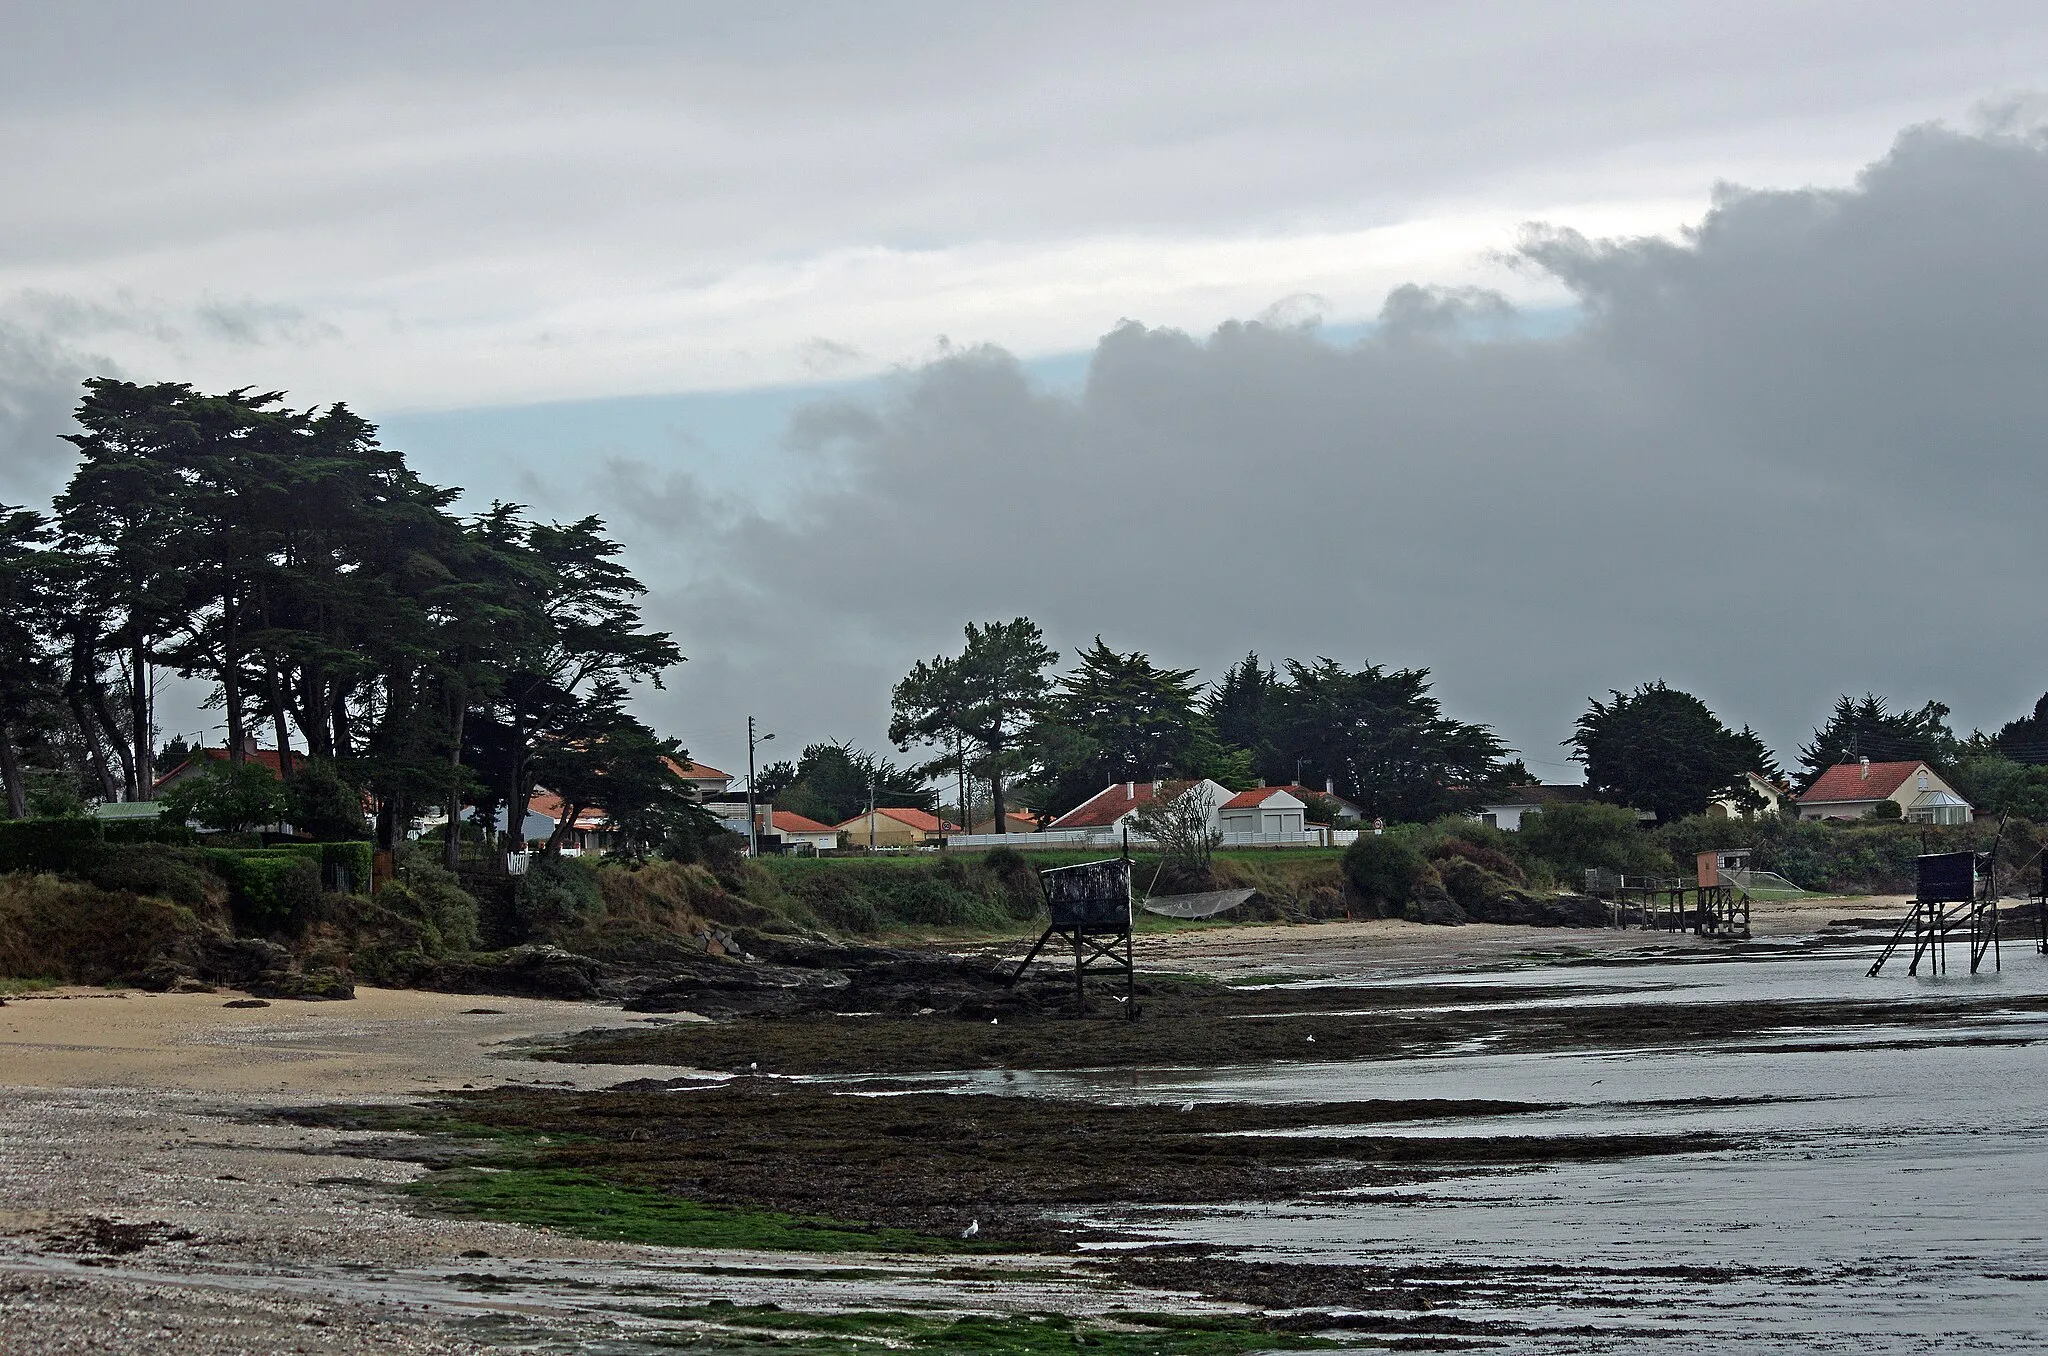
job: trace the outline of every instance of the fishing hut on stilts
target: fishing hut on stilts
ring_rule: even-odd
[[[1914,976],[1925,964],[1932,975],[1948,971],[1948,946],[1952,940],[1967,941],[1970,973],[1978,972],[1987,953],[1992,957],[1995,971],[2001,967],[1998,893],[1995,883],[1996,841],[1991,853],[1961,852],[1924,854],[1916,858],[1916,893],[1910,909],[1867,974],[1877,976],[1894,955],[1910,943],[1912,952],[1907,973]],[[2042,947],[2048,951],[2048,933],[2043,934]]]
[[[1697,936],[1722,940],[1747,940],[1750,936],[1751,897],[1746,884],[1749,876],[1747,850],[1741,849],[1707,850],[1696,855],[1696,878],[1632,876],[1601,868],[1588,868],[1585,874],[1586,893],[1606,902],[1611,927],[1675,931],[1691,930]]]
[[[1076,1012],[1087,1010],[1086,977],[1091,968],[1124,977],[1123,1014],[1128,1020],[1137,1017],[1133,939],[1132,863],[1127,840],[1121,857],[1040,871],[1039,878],[1049,913],[1049,925],[1008,979],[1013,986],[1055,937],[1065,938],[1071,949]]]

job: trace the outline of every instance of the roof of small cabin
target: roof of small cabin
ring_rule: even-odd
[[[1362,814],[1362,807],[1352,800],[1325,789],[1311,787],[1299,784],[1282,784],[1261,788],[1267,790],[1282,790],[1291,794],[1307,803],[1312,797],[1335,801],[1339,806],[1347,807]]]
[[[783,810],[773,810],[770,821],[776,831],[791,833],[837,833],[836,827],[819,822],[791,811]]]
[[[1843,763],[1828,768],[1809,789],[1798,797],[1801,803],[1834,803],[1888,799],[1919,770],[1927,766],[1923,761],[1896,762],[1870,762],[1867,777],[1862,762]]]
[[[1275,796],[1284,795],[1297,802],[1301,802],[1302,798],[1287,787],[1265,786],[1237,793],[1218,808],[1225,810],[1260,808],[1270,803]]]
[[[888,818],[924,832],[955,832],[955,827],[929,812],[911,807],[897,807],[877,806],[874,812],[878,818]],[[865,823],[866,815],[865,811],[833,827],[844,829]]]

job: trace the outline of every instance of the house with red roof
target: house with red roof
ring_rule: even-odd
[[[922,808],[884,806],[855,816],[834,827],[837,832],[845,834],[850,847],[913,847],[936,843],[941,836],[959,832],[958,828]]]
[[[1875,762],[1866,758],[1829,767],[1797,800],[1801,820],[1852,820],[1872,817],[1884,801],[1898,804],[1904,821],[1927,824],[1965,824],[1973,821],[1973,808],[1924,761]]]
[[[1305,829],[1306,802],[1286,788],[1267,786],[1236,793],[1217,807],[1218,826],[1226,841],[1299,842]]]
[[[759,831],[764,839],[772,835],[780,839],[781,846],[786,850],[791,847],[807,847],[815,851],[833,850],[841,845],[840,829],[790,811],[771,809],[759,816]]]
[[[733,780],[732,776],[712,767],[690,760],[678,760],[664,757],[663,761],[685,782],[691,786],[699,802],[711,801],[726,794]]]
[[[1199,782],[1177,781],[1121,782],[1113,783],[1053,821],[1049,830],[1121,830],[1140,809],[1156,800],[1173,798],[1196,786],[1201,787],[1212,808],[1212,826],[1216,825],[1214,808],[1231,799],[1234,793],[1212,780],[1205,779]]]

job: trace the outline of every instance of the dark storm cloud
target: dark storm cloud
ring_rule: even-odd
[[[880,407],[817,411],[800,432],[834,457],[839,475],[784,518],[745,517],[715,539],[721,567],[656,602],[696,657],[675,702],[688,711],[755,711],[810,736],[877,737],[890,683],[911,660],[955,644],[962,621],[1030,614],[1068,647],[1095,635],[1215,674],[1244,651],[1432,666],[1456,714],[1492,723],[1535,758],[1549,760],[1589,695],[1662,676],[1789,750],[1841,690],[1949,699],[1966,725],[2006,719],[2048,686],[2040,585],[2048,475],[2048,143],[2036,130],[1969,134],[1927,127],[1908,133],[1847,190],[1719,191],[1714,209],[1683,240],[1590,241],[1563,229],[1531,230],[1521,257],[1569,287],[1585,320],[1559,338],[1501,338],[1502,302],[1484,294],[1397,290],[1372,338],[1340,349],[1306,327],[1230,323],[1204,339],[1129,322],[1101,340],[1078,397],[1037,390],[1005,352],[964,351],[909,375]]]

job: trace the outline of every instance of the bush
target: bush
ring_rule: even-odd
[[[425,948],[433,953],[474,951],[480,940],[478,901],[462,887],[457,877],[434,861],[429,853],[408,842],[397,851],[394,867],[395,878],[379,894],[376,902],[392,912],[418,919],[426,929]]]
[[[1342,860],[1345,877],[1360,896],[1379,909],[1383,916],[1398,916],[1412,897],[1426,865],[1419,854],[1404,842],[1392,837],[1362,834],[1346,851]]]
[[[1429,854],[1448,883],[1450,878],[1448,869],[1454,860],[1467,862],[1513,885],[1526,884],[1525,873],[1512,857],[1499,849],[1480,845],[1459,837],[1447,837],[1433,847]]]
[[[1523,816],[1520,830],[1526,852],[1549,863],[1562,878],[1576,885],[1587,868],[1600,868],[1632,875],[1670,875],[1674,869],[1670,856],[1641,830],[1634,811],[1619,806],[1593,802],[1556,806]]]
[[[550,853],[536,856],[514,890],[514,908],[520,923],[531,934],[543,934],[555,929],[573,927],[601,918],[604,911],[602,895],[593,871],[578,860]]]
[[[90,818],[78,817],[0,821],[0,872],[27,871],[52,871],[78,873],[102,858],[105,851],[98,822]]]
[[[1495,872],[1467,857],[1452,855],[1439,860],[1435,863],[1447,896],[1469,915],[1484,915],[1490,906],[1506,900],[1519,882],[1519,871],[1514,880]]]
[[[309,919],[320,904],[322,892],[319,852],[293,848],[253,849],[214,849],[204,851],[204,860],[227,882],[237,927],[260,931],[275,931]]]
[[[221,760],[209,762],[199,773],[175,783],[160,799],[166,815],[176,822],[195,821],[207,828],[231,832],[247,831],[282,820],[287,809],[284,787],[274,773],[262,763]]]
[[[78,873],[98,888],[166,899],[187,907],[197,907],[206,901],[209,876],[200,863],[204,861],[192,850],[151,844],[107,848],[102,857]]]
[[[1903,809],[1896,800],[1886,799],[1881,801],[1872,809],[1870,817],[1875,820],[1886,821],[1899,821],[1903,819]]]
[[[171,903],[44,874],[19,874],[0,879],[0,976],[98,984],[138,977],[158,958],[208,931],[206,923],[191,910]]]

